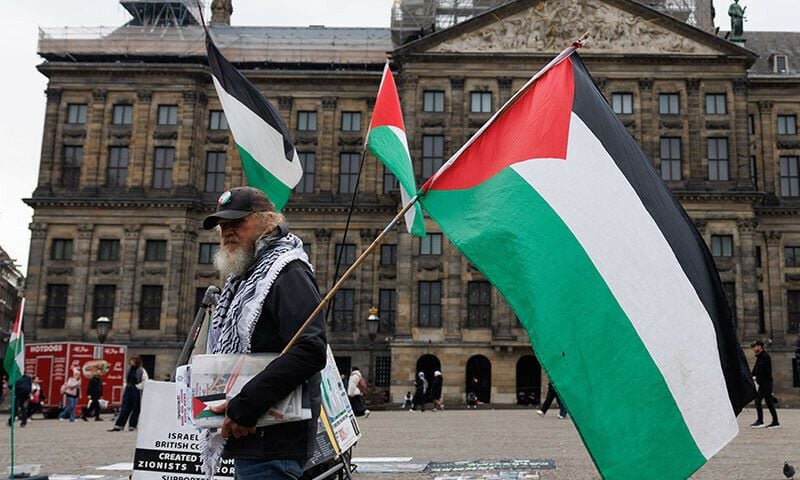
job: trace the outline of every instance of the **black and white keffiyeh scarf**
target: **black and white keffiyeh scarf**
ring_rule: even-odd
[[[228,276],[215,308],[208,336],[207,353],[218,354],[249,353],[251,349],[251,337],[261,314],[264,302],[275,280],[285,266],[292,261],[300,260],[313,270],[299,238],[291,233],[277,237],[286,230],[279,228],[273,234],[260,238],[256,243],[255,259],[244,279],[232,274]],[[208,479],[213,479],[213,475],[219,465],[224,444],[219,432],[215,430],[207,430],[201,437],[201,458],[203,471]]]

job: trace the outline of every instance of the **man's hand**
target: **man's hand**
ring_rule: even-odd
[[[232,420],[226,415],[221,428],[221,437],[226,440],[232,436],[237,439],[255,433],[256,429],[255,427],[245,427],[238,424]],[[213,413],[225,413],[227,408],[227,400],[221,404],[210,408]]]

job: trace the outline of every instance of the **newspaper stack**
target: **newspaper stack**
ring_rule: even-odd
[[[220,428],[224,419],[224,414],[213,413],[210,409],[237,395],[246,384],[276,358],[278,354],[216,354],[214,355],[197,355],[192,358],[190,366],[182,367],[176,378],[176,382],[179,424],[191,423],[197,428]],[[264,426],[284,422],[307,420],[311,418],[311,409],[302,405],[302,384],[285,398],[273,406],[257,421],[256,426]]]

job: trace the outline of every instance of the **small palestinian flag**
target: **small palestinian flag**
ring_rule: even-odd
[[[208,60],[212,73],[212,79],[239,152],[248,184],[263,191],[279,211],[284,207],[291,194],[292,190],[302,177],[302,167],[286,126],[277,110],[273,106],[248,80],[225,59],[214,44],[209,34],[205,33]]]
[[[408,147],[406,133],[397,90],[388,61],[384,68],[383,74],[375,104],[367,138],[367,147],[398,179],[403,205],[407,204],[417,191],[413,168]],[[416,204],[405,213],[406,226],[410,234],[425,237],[425,229],[423,213],[419,204]]]
[[[714,261],[694,225],[600,93],[578,55],[573,53],[541,76],[497,115],[423,187],[422,204],[450,239],[505,297],[527,330],[534,350],[570,414],[603,479],[686,479],[739,433],[736,416],[755,394]]]
[[[6,349],[4,361],[4,367],[9,377],[9,385],[11,385],[24,374],[25,351],[24,342],[24,337],[22,327],[22,320],[25,303],[24,297],[20,303],[19,309],[14,323],[12,327],[11,335]]]

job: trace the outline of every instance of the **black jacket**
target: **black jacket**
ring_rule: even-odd
[[[442,395],[442,389],[443,377],[439,375],[439,376],[435,375],[432,381],[432,384],[430,390],[430,398],[434,400],[439,400]]]
[[[255,434],[238,439],[232,437],[227,440],[223,454],[224,458],[273,460],[284,459],[295,459],[302,466],[306,459],[309,446],[309,438],[315,434],[320,407],[320,371],[326,364],[326,344],[324,314],[320,313],[288,352],[272,361],[265,369],[244,386],[241,393],[229,401],[227,414],[233,421],[244,426],[252,426],[273,404],[284,398],[298,386],[304,384],[304,405],[307,397],[314,417],[309,421],[293,422],[258,428]],[[293,261],[286,265],[274,282],[265,300],[262,311],[251,338],[251,352],[256,353],[281,351],[320,302],[319,291],[312,272],[305,264],[299,261]]]
[[[755,364],[752,370],[752,376],[754,376],[761,389],[767,388],[771,388],[773,384],[773,378],[771,360],[770,355],[764,350],[759,354],[757,354]]]
[[[90,398],[98,399],[103,396],[103,386],[102,381],[99,376],[94,376],[88,381],[87,394]]]

